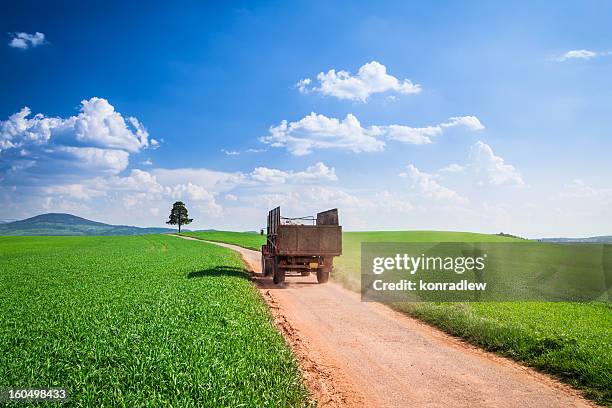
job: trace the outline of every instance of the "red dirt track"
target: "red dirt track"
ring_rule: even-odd
[[[359,294],[349,291],[334,283],[318,285],[314,276],[308,278],[288,276],[284,286],[275,286],[270,278],[261,276],[260,253],[229,244],[215,243],[239,252],[253,275],[253,279],[273,313],[276,323],[297,356],[307,385],[319,406],[326,407],[588,407],[596,405],[581,397],[577,391],[545,375],[511,361],[473,347],[417,320],[377,303],[361,302]]]

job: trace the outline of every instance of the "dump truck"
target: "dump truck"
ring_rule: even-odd
[[[278,206],[269,212],[267,222],[267,243],[261,247],[263,276],[273,276],[273,283],[278,284],[283,283],[287,274],[292,273],[303,276],[307,276],[311,273],[316,273],[318,283],[326,283],[333,268],[333,258],[342,254],[342,228],[339,224],[337,208],[318,213],[316,217],[312,216],[295,218],[282,217]]]

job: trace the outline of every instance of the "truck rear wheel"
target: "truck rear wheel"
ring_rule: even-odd
[[[317,282],[320,284],[327,283],[329,279],[330,274],[330,270],[326,268],[322,268],[317,270]]]
[[[269,276],[272,274],[273,268],[273,262],[274,262],[273,258],[268,257],[264,257],[263,260],[263,265],[264,265],[262,270],[263,276]]]
[[[276,267],[274,272],[273,281],[276,284],[280,284],[284,283],[285,279],[285,270],[280,268]]]
[[[274,284],[280,284],[284,283],[285,279],[285,270],[279,267],[279,261],[276,257],[269,259],[272,264],[272,268],[271,268],[273,275],[273,280]]]
[[[266,276],[267,269],[266,260],[265,256],[262,253],[261,260],[261,271],[263,276]]]

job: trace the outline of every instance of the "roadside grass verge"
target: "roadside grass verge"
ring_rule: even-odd
[[[0,237],[0,387],[67,387],[70,393],[70,406],[169,406],[180,407],[213,406],[299,406],[309,404],[307,393],[292,353],[274,326],[265,304],[249,280],[239,257],[229,249],[160,235],[124,237]]]
[[[187,232],[180,234],[183,235],[193,237],[199,239],[211,241],[227,243],[237,245],[249,249],[260,251],[262,245],[266,244],[266,236],[257,233],[224,231],[205,231],[201,232]]]
[[[510,302],[490,303],[397,303],[392,306],[486,350],[495,352],[556,376],[575,387],[583,390],[586,396],[602,404],[612,406],[612,305],[601,303],[522,302]]]

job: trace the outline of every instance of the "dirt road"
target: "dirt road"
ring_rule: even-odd
[[[308,386],[320,406],[407,407],[575,407],[595,406],[569,387],[523,366],[470,346],[431,327],[380,304],[360,301],[360,296],[335,284],[317,285],[316,278],[288,277],[286,285],[279,287],[260,274],[260,253],[229,244],[218,244],[238,251],[253,274],[253,278],[273,312],[277,324],[298,357]]]

